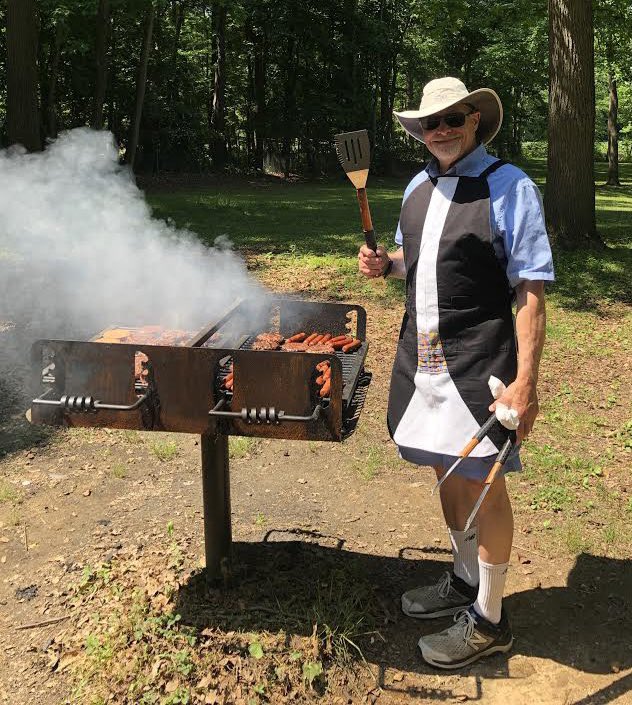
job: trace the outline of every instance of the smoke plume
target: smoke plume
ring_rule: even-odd
[[[41,154],[29,154],[16,149],[0,152],[0,359],[0,377],[15,372],[6,366],[9,351],[28,360],[28,350],[19,349],[36,337],[87,339],[108,325],[125,326],[155,324],[195,331],[219,316],[239,297],[261,301],[264,290],[248,275],[244,263],[221,237],[210,248],[198,242],[193,234],[151,217],[151,212],[128,169],[120,166],[112,134],[82,128],[64,133]]]

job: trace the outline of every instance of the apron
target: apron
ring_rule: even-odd
[[[487,177],[506,163],[498,160],[476,177],[458,176],[431,177],[413,190],[403,204],[400,218],[406,273],[406,303],[391,380],[387,418],[389,432],[404,459],[419,457],[419,451],[455,457],[490,415],[488,407],[494,401],[487,383],[492,374],[508,385],[516,378],[517,356],[512,310],[512,291],[503,267],[493,247],[490,219],[490,195]],[[515,441],[515,434],[496,423],[489,434],[471,453],[471,458],[483,458],[497,453],[509,436]]]

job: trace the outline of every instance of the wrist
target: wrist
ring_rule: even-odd
[[[387,257],[387,263],[381,275],[383,278],[387,278],[389,274],[390,274],[393,267],[393,260],[389,257]]]

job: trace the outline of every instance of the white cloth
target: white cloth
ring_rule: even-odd
[[[498,420],[503,426],[509,430],[515,430],[519,427],[520,419],[516,410],[508,407],[505,404],[497,403],[495,413]],[[503,394],[506,389],[505,384],[499,379],[491,375],[488,382],[491,393],[495,400],[499,398]]]

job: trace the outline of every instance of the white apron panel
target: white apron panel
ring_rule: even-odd
[[[464,446],[479,430],[480,426],[459,394],[449,373],[434,374],[418,373],[415,376],[415,390],[402,419],[394,434],[394,441],[399,446],[456,456]],[[485,457],[499,453],[496,447],[487,437],[471,452],[470,457]]]
[[[397,445],[449,455],[457,455],[470,438],[481,428],[460,395],[448,372],[430,374],[417,371],[415,375],[415,391],[394,434],[394,440]],[[417,334],[437,334],[439,327],[439,319],[436,268],[438,250],[450,205],[459,181],[459,177],[441,177],[433,191],[423,229],[416,275]],[[499,449],[486,437],[471,453],[471,457],[485,457],[497,453]]]

